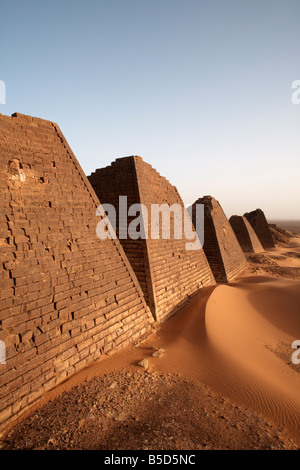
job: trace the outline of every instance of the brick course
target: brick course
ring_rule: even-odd
[[[235,215],[230,217],[229,221],[241,246],[242,250],[247,253],[256,253],[263,252],[264,250],[254,230],[246,218],[242,216]]]
[[[204,286],[214,284],[214,279],[203,250],[186,251],[186,238],[174,239],[173,223],[171,219],[170,229],[170,239],[163,239],[160,232],[159,239],[151,239],[151,204],[166,204],[170,206],[178,203],[183,209],[184,205],[176,188],[140,157],[132,156],[118,159],[106,168],[98,169],[89,176],[89,180],[102,203],[112,204],[116,209],[116,225],[117,233],[119,237],[119,196],[127,196],[127,207],[137,203],[146,206],[148,213],[148,238],[135,240],[129,239],[119,239],[128,257],[143,290],[147,303],[156,319],[160,321],[165,319],[169,316],[192,295]],[[128,218],[128,226],[136,216]]]
[[[98,359],[105,353],[120,349],[151,329],[153,319],[135,275],[118,240],[100,241],[96,235],[96,226],[99,221],[95,209],[101,204],[56,123],[18,114],[11,117],[0,115],[0,222],[0,293],[0,339],[6,343],[6,365],[0,365],[0,427],[2,428],[47,391],[76,371]]]
[[[271,248],[275,247],[275,243],[272,236],[271,231],[264,213],[261,209],[257,209],[251,212],[243,214],[251,225],[260,241],[264,249]]]
[[[213,273],[217,282],[225,283],[230,281],[244,270],[247,266],[247,261],[239,243],[229,222],[218,201],[214,198],[210,196],[206,196],[199,198],[192,206],[193,222],[195,226],[195,204],[204,204],[204,251],[206,255]]]

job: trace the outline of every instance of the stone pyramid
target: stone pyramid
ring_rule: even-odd
[[[204,251],[208,260],[216,281],[222,283],[230,281],[244,270],[247,266],[247,262],[244,254],[232,228],[218,201],[214,198],[210,196],[204,196],[196,201],[192,206],[192,215],[194,225],[195,223],[195,204],[204,204]]]
[[[261,209],[257,209],[251,212],[243,214],[247,219],[251,225],[260,241],[264,249],[271,248],[275,247],[275,243],[272,236],[271,231],[264,213]]]
[[[122,228],[119,228],[119,196],[126,196],[128,208],[133,204],[143,204],[146,208],[149,215],[151,211],[151,206],[165,204],[169,207],[177,203],[183,212],[184,208],[182,200],[176,188],[140,157],[136,156],[131,156],[118,159],[106,168],[98,169],[88,177],[96,193],[103,203],[111,204],[116,208],[117,216],[117,225],[116,232],[140,283],[147,303],[156,319],[160,321],[169,316],[192,295],[196,293],[200,288],[214,283],[214,278],[204,253],[202,249],[190,251],[186,249],[186,238],[176,239],[172,231],[175,219],[171,221],[170,239],[164,239],[161,232],[157,239],[152,239],[150,235],[154,222],[151,226],[151,217],[148,215],[148,238],[132,239],[121,234]],[[132,221],[132,217],[128,217],[127,228]]]
[[[230,217],[229,221],[241,246],[242,250],[247,253],[256,253],[263,252],[264,250],[255,232],[250,224],[246,218],[242,216],[235,215]]]
[[[59,128],[55,123],[14,113],[12,117],[0,115],[0,189],[1,193],[0,206],[1,231],[0,238],[0,340],[4,342],[6,349],[6,365],[0,365],[0,421],[1,425],[16,416],[45,392],[75,372],[96,360],[103,354],[119,349],[133,341],[151,329],[152,315],[144,299],[143,293],[122,247],[117,239],[99,240],[96,234],[96,227],[99,221],[96,211],[99,201]]]

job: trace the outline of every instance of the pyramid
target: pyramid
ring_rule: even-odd
[[[272,236],[271,231],[264,213],[261,209],[257,209],[253,211],[244,214],[244,218],[245,216],[249,222],[254,230],[264,249],[275,247],[275,243]]]
[[[2,268],[0,274],[0,340],[4,342],[6,350],[6,365],[0,365],[0,419],[1,427],[50,389],[75,372],[98,359],[102,355],[121,348],[151,330],[153,319],[135,275],[121,245],[117,239],[99,240],[96,234],[96,227],[99,221],[96,210],[100,203],[59,128],[55,123],[14,113],[12,117],[0,115],[0,145],[1,151],[0,174],[0,217],[1,221],[0,244],[0,262]]]
[[[244,254],[231,226],[218,201],[210,196],[204,196],[196,201],[192,206],[192,219],[195,226],[195,204],[204,204],[204,251],[208,260],[216,281],[222,283],[230,281],[244,270],[247,266],[247,262]]]
[[[186,249],[186,238],[176,239],[174,235],[174,222],[175,218],[171,220],[171,228],[169,240],[162,237],[162,230],[156,240],[150,236],[154,223],[151,226],[151,208],[153,204],[165,204],[169,207],[177,203],[183,212],[184,208],[182,200],[176,188],[140,157],[136,156],[131,156],[117,159],[109,166],[95,171],[88,178],[101,202],[113,205],[117,209],[116,232],[139,281],[147,303],[153,314],[158,321],[164,320],[201,288],[214,283],[214,279],[204,253],[202,249],[190,251]],[[134,204],[142,204],[146,207],[148,214],[148,238],[131,239],[133,237],[124,237],[121,233],[119,213],[119,196],[127,196],[127,208]],[[128,217],[127,228],[132,221],[132,217]]]
[[[264,250],[255,232],[250,224],[246,218],[242,216],[235,215],[230,217],[229,221],[241,246],[242,250],[247,253],[256,253],[263,252]]]

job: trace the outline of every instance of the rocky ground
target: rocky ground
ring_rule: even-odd
[[[250,270],[251,274],[261,275],[265,275],[277,278],[283,278],[296,280],[300,279],[300,266],[283,266],[273,257],[272,253],[266,255],[266,254],[259,253],[257,254],[248,254],[247,259],[250,264]],[[299,260],[299,255],[295,254],[293,257]],[[289,252],[285,255],[282,255],[282,258],[289,256]]]
[[[96,377],[66,392],[36,411],[15,427],[1,441],[2,450],[21,449],[34,449],[51,450],[55,449],[144,450],[258,449],[295,449],[296,445],[290,440],[284,429],[280,429],[249,410],[234,405],[202,384],[188,381],[176,375],[165,375],[147,371],[141,367],[136,366],[129,369],[111,373],[102,377]]]

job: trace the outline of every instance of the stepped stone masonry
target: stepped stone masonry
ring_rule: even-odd
[[[99,221],[95,209],[101,204],[56,123],[18,114],[9,117],[0,115],[0,222],[0,339],[5,345],[6,362],[0,364],[0,429],[14,419],[46,392],[75,372],[100,358],[104,354],[122,348],[151,330],[152,316],[133,270],[118,240],[99,240],[96,234],[96,226]]]
[[[264,214],[259,210],[239,218],[232,217],[230,224],[219,203],[209,195],[201,198],[194,203],[204,204],[204,250],[201,246],[195,228],[193,232],[198,244],[198,249],[188,249],[187,245],[195,244],[185,233],[186,216],[192,229],[192,224],[177,189],[139,156],[132,156],[118,159],[105,168],[98,169],[87,178],[57,124],[52,122],[15,113],[11,117],[0,115],[0,393],[0,431],[4,429],[47,392],[76,372],[98,360],[139,340],[152,331],[154,321],[162,322],[171,316],[203,287],[230,281],[248,266],[242,249],[262,250],[259,239],[264,247],[274,241],[269,239]],[[97,235],[98,223],[106,220],[103,204],[111,204],[116,210],[116,233],[110,228],[112,237],[101,240]],[[139,214],[129,215],[127,210],[135,204],[142,205],[147,209],[148,219],[140,213],[139,218],[146,226],[147,237],[133,238],[126,234]],[[154,223],[152,219],[152,206],[167,210],[168,220],[162,214]],[[126,196],[126,221],[120,217],[120,196]],[[158,228],[157,237],[152,236],[152,228]],[[166,223],[170,229],[169,236],[165,236]],[[181,237],[176,231],[181,227]]]
[[[272,236],[271,231],[264,213],[261,209],[257,209],[251,212],[243,214],[247,219],[251,225],[260,241],[264,249],[272,248],[276,246]]]
[[[162,239],[161,234],[158,239],[147,238],[134,240],[129,238],[119,239],[139,281],[147,303],[156,319],[160,321],[165,319],[201,288],[216,283],[203,250],[187,251],[186,246],[186,238],[176,239],[172,236],[175,220],[171,218],[171,224],[170,239]],[[119,196],[127,196],[128,207],[134,204],[143,204],[150,215],[152,204],[166,204],[170,207],[174,204],[179,204],[183,211],[184,205],[176,188],[140,157],[132,156],[118,159],[106,168],[98,169],[89,176],[89,180],[102,203],[112,204],[116,208],[117,218],[117,233],[119,237]],[[148,233],[151,234],[151,217],[148,216]],[[128,217],[128,227],[133,218]]]
[[[225,283],[230,281],[245,270],[248,265],[247,261],[233,230],[226,216],[217,200],[210,196],[205,196],[196,200],[192,207],[192,217],[194,226],[196,226],[195,213],[195,204],[204,204],[204,251],[208,260],[216,281],[221,283]]]
[[[250,224],[246,218],[242,216],[235,215],[230,217],[229,221],[241,246],[242,250],[247,253],[256,253],[263,252],[264,250],[255,232]]]

